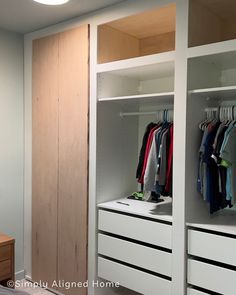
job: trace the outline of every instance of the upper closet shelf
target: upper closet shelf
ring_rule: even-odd
[[[116,61],[102,64],[98,64],[96,70],[97,68],[97,73],[102,73],[117,70],[123,70],[140,67],[156,64],[156,65],[166,63],[172,63],[174,66],[175,56],[175,51],[172,51],[168,52],[156,54],[155,54],[147,56],[132,58],[124,60]]]
[[[156,6],[158,7],[147,11],[120,19],[115,20],[98,26],[98,54],[97,58],[98,64],[100,64],[112,62],[156,54],[159,53],[173,51],[175,50],[176,11],[176,3],[171,3],[164,6]]]
[[[188,58],[191,58],[204,56],[211,55],[236,51],[236,39],[234,40],[232,40],[220,42],[204,45],[188,48]]]
[[[222,87],[208,88],[191,90],[190,89],[189,94],[201,97],[219,99],[236,99],[236,86],[224,86],[226,87]]]
[[[163,221],[172,222],[172,198],[168,197],[165,197],[163,202],[157,203],[152,203],[143,201],[139,201],[125,198],[112,201],[99,204],[98,205],[99,208],[112,210],[131,214]]]
[[[125,69],[119,69],[102,72],[97,74],[98,76],[98,100],[130,100],[135,99],[140,100],[144,100],[144,98],[156,97],[159,96],[165,99],[170,95],[172,95],[174,90],[174,61],[169,61],[163,62],[167,59],[162,59],[163,63],[157,63],[157,58],[154,63],[154,59],[151,64],[143,63],[132,63],[132,67],[128,67]]]
[[[158,93],[144,94],[125,96],[110,97],[104,98],[100,98],[99,101],[102,102],[106,102],[110,101],[119,102],[123,103],[123,102],[146,103],[153,103],[151,102],[160,103],[173,103],[174,97],[174,92],[164,92],[162,93]]]

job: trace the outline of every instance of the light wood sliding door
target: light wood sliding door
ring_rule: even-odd
[[[32,268],[33,280],[42,280],[50,283],[54,281],[75,282],[82,282],[87,280],[87,229],[88,161],[88,121],[89,81],[89,29],[88,24],[80,27],[42,39],[34,41],[33,52],[33,209],[32,214],[33,228],[32,239],[33,237]],[[86,294],[86,289],[78,288],[72,288],[67,290],[59,288],[59,291],[69,295],[73,294],[80,295]]]
[[[51,284],[55,278],[57,273],[57,247],[58,193],[58,79],[56,76],[58,69],[58,43],[59,37],[56,35],[34,41],[33,46],[33,119],[32,168],[32,266],[32,274],[33,280],[37,281],[41,280]]]
[[[60,101],[59,106],[59,188],[58,233],[58,279],[72,282],[87,281],[87,185],[88,155],[88,56],[88,26],[83,26],[69,32],[61,33],[59,37],[59,97]],[[68,290],[62,290],[63,293],[79,295],[86,294],[86,289],[72,289]]]

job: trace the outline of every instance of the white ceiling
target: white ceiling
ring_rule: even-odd
[[[15,31],[21,33],[25,33],[34,31],[44,27],[64,21],[77,16],[109,6],[116,3],[124,1],[125,0],[72,0],[68,3],[60,6],[48,6],[37,3],[32,0],[0,0],[0,27],[8,30]]]

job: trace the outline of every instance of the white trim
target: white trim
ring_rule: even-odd
[[[99,64],[97,65],[96,70],[97,73],[101,73],[118,70],[123,70],[133,68],[150,65],[169,62],[174,62],[175,60],[175,51],[170,51],[168,52],[167,52],[156,54],[145,56],[127,59],[125,60],[116,61],[107,63]]]
[[[173,219],[172,256],[172,294],[177,295],[182,295],[186,294],[186,232],[185,228],[186,216],[185,206],[186,208],[185,185],[186,163],[186,126],[187,104],[187,57],[188,35],[188,16],[189,0],[179,0],[178,2],[176,14],[176,51],[175,74],[175,79],[174,118],[174,141],[173,164]]]
[[[234,51],[236,50],[236,40],[231,40],[227,41],[224,41],[210,44],[199,46],[188,48],[188,58],[191,58],[203,56],[216,54]]]
[[[25,278],[25,272],[26,271],[22,270],[15,273],[15,280],[21,280]]]
[[[98,100],[99,102],[116,101],[122,101],[133,102],[145,100],[145,99],[150,98],[157,99],[158,102],[158,99],[174,99],[174,92],[162,92],[160,93],[142,94],[137,95],[123,96],[109,97],[103,98],[99,98]]]

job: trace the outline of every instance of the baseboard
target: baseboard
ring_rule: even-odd
[[[22,270],[15,273],[15,279],[17,280],[21,280],[25,278],[25,272],[26,271]]]
[[[47,290],[53,294],[58,295],[64,295],[58,291],[55,290],[50,288],[45,289]],[[25,280],[32,282],[34,281],[32,280],[31,276],[27,275],[25,275]]]
[[[25,275],[25,279],[29,281],[33,281],[32,280],[31,276],[27,275]]]

